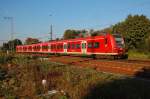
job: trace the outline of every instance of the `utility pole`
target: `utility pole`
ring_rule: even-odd
[[[52,42],[52,32],[53,34],[52,30],[53,32],[52,27],[52,23],[50,26],[50,39]]]
[[[52,35],[53,37],[53,33],[52,24],[50,26],[50,40],[52,41],[53,40]],[[51,17],[52,17],[52,14],[48,15]]]
[[[13,17],[11,17],[7,16],[3,18],[6,20],[10,20],[11,31],[10,36],[11,36],[10,39],[12,42],[10,48],[11,46],[11,51],[13,51],[14,45],[13,41],[14,31],[14,21]]]

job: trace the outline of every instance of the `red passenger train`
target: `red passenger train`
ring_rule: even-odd
[[[127,56],[125,49],[125,45],[123,37],[118,34],[111,34],[107,33],[99,36],[90,37],[82,38],[73,39],[65,40],[53,41],[41,43],[28,45],[24,45],[16,46],[16,52],[21,53],[41,53],[62,54],[77,54],[94,55],[107,55],[117,57],[122,57]]]

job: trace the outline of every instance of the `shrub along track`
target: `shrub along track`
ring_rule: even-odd
[[[116,60],[100,59],[85,58],[81,57],[67,56],[51,56],[50,59],[50,61],[55,62],[61,63],[69,65],[72,65],[80,67],[89,67],[95,69],[99,71],[105,72],[114,73],[122,74],[130,76],[134,76],[146,78],[150,78],[150,61],[148,60]]]

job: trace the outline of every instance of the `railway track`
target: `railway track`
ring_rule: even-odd
[[[114,73],[122,74],[130,76],[135,76],[145,78],[150,78],[150,61],[146,60],[114,60],[98,59],[94,60],[91,58],[86,58],[70,56],[63,56],[55,57],[57,56],[52,56],[51,58],[50,56],[50,61],[57,62],[69,65],[73,65],[79,67],[89,67],[95,69],[99,71],[105,72]]]

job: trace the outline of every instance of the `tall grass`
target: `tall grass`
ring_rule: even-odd
[[[106,73],[95,71],[94,69],[88,68],[78,68],[75,66],[64,65],[62,64],[50,62],[49,60],[41,60],[37,58],[32,58],[28,56],[20,55],[15,55],[15,57],[11,58],[5,54],[2,54],[1,57],[2,61],[1,64],[4,63],[4,64],[9,62],[10,63],[16,66],[15,67],[15,68],[10,69],[9,73],[11,74],[10,78],[7,78],[7,82],[9,82],[9,85],[4,85],[8,87],[6,88],[1,89],[1,86],[3,86],[5,82],[0,81],[0,90],[1,94],[5,95],[5,98],[13,98],[15,97],[21,94],[19,94],[19,90],[21,90],[23,95],[26,92],[30,91],[31,92],[27,94],[37,95],[42,94],[45,92],[41,83],[42,79],[46,79],[47,81],[47,86],[46,92],[48,92],[48,90],[62,90],[65,92],[65,98],[68,99],[150,99],[150,91],[149,93],[150,87],[149,82],[144,81],[125,77],[125,76]],[[56,99],[63,98],[64,94],[57,94],[53,96],[52,95],[51,99]],[[130,55],[134,56],[133,52],[132,51]],[[145,55],[145,53],[140,53],[140,55]],[[10,86],[10,82],[14,82],[11,84]],[[15,90],[13,89],[17,89],[17,91]],[[146,56],[141,56],[144,57]]]
[[[106,73],[98,72],[92,69],[88,68],[78,68],[70,66],[57,64],[58,63],[46,63],[46,67],[47,73],[51,73],[58,72],[63,74],[58,76],[53,75],[49,75],[47,79],[50,83],[51,85],[49,90],[55,89],[58,90],[64,90],[66,93],[68,98],[71,99],[149,99],[150,97],[150,91],[149,93],[150,87],[149,82],[144,81],[130,78],[120,75],[110,74]],[[44,61],[40,66],[45,63]]]
[[[142,51],[144,52],[140,51],[134,50],[130,50],[128,51],[129,59],[150,59],[150,52],[146,52]]]
[[[0,53],[0,64],[2,64],[7,63],[7,62],[12,60],[13,58],[13,56],[9,54],[4,53]]]

